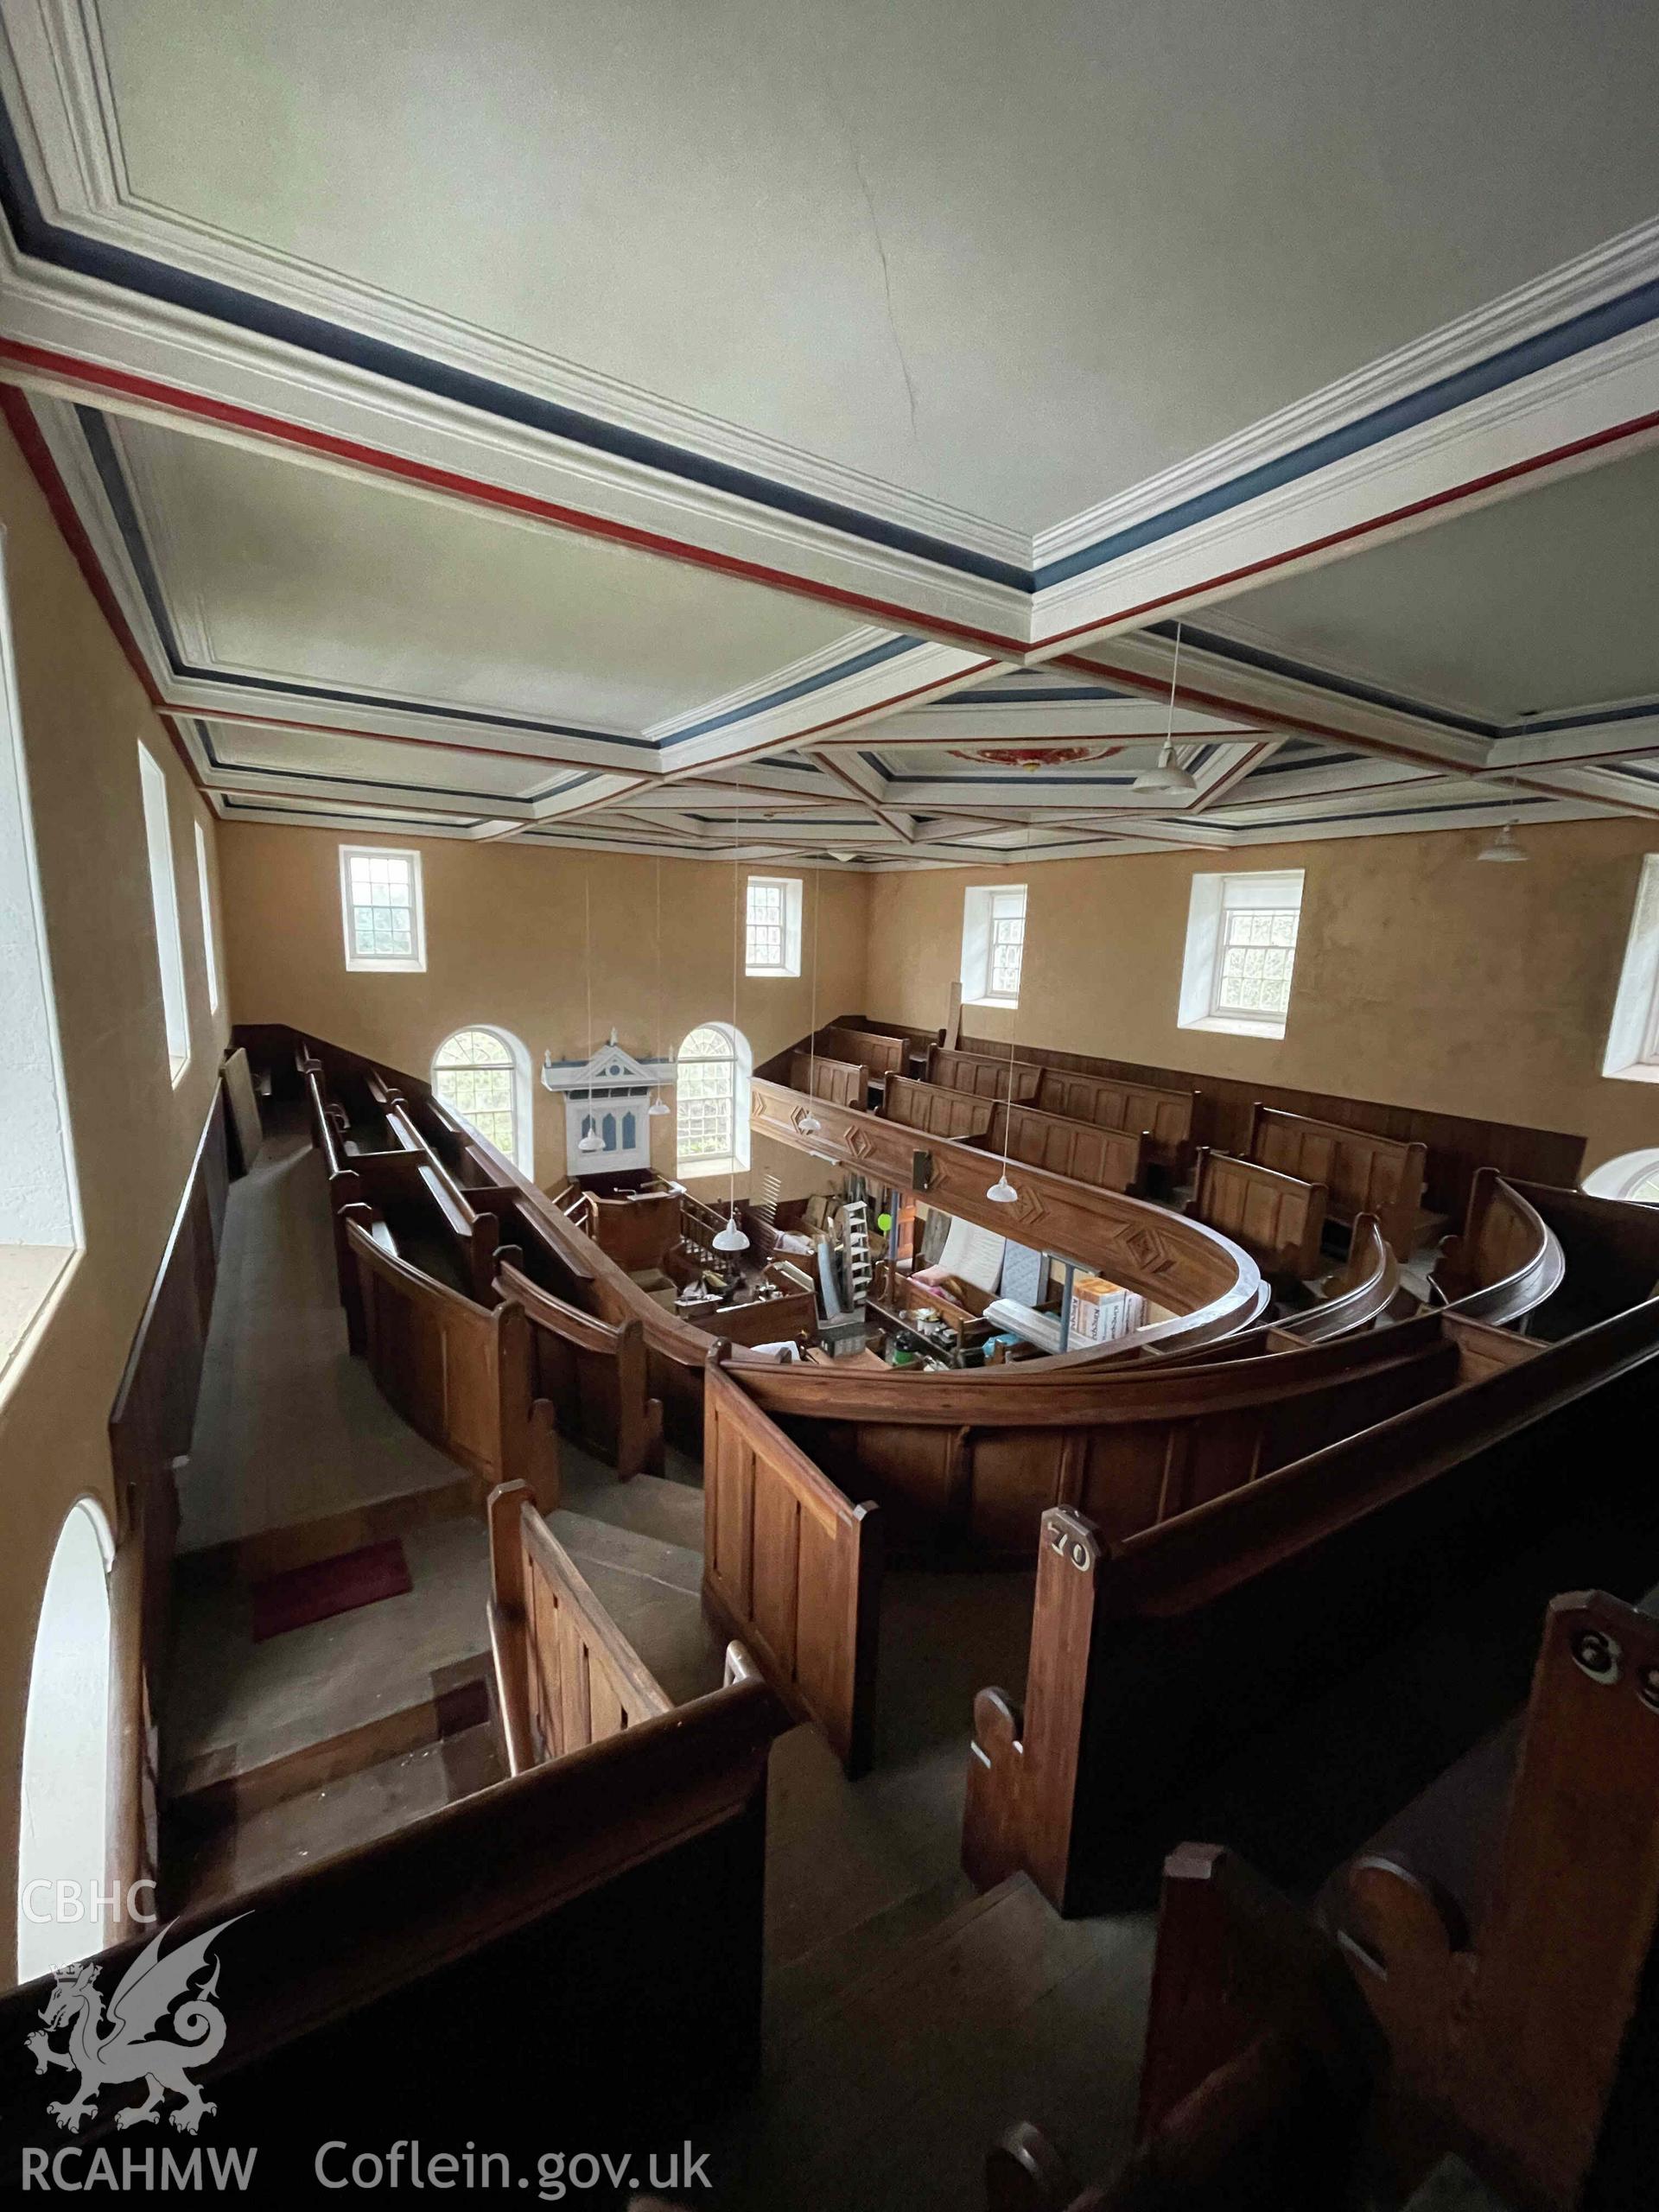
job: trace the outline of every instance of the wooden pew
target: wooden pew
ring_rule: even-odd
[[[1405,1142],[1332,1122],[1322,1122],[1258,1104],[1252,1121],[1244,1156],[1257,1163],[1326,1187],[1328,1217],[1345,1225],[1363,1212],[1376,1215],[1392,1249],[1402,1262],[1410,1261],[1418,1244],[1426,1170],[1426,1151],[1421,1142]]]
[[[1563,1249],[1566,1277],[1554,1299],[1534,1313],[1532,1332],[1554,1338],[1587,1325],[1659,1294],[1659,1207],[1592,1196],[1582,1191],[1510,1179],[1510,1188],[1538,1213]]]
[[[620,1479],[642,1472],[661,1474],[663,1465],[663,1406],[650,1392],[643,1325],[636,1317],[613,1325],[542,1288],[511,1262],[502,1268],[495,1284],[499,1297],[522,1307],[530,1326],[530,1351],[524,1371],[526,1390],[518,1417],[533,1427],[553,1418],[563,1433],[615,1466]]]
[[[1554,1296],[1565,1280],[1567,1262],[1560,1242],[1530,1201],[1495,1169],[1485,1168],[1476,1176],[1463,1231],[1445,1240],[1430,1277],[1433,1289],[1459,1311],[1497,1325],[1520,1322]]]
[[[710,1618],[747,1647],[768,1682],[793,1713],[817,1724],[851,1777],[868,1769],[872,1750],[882,1556],[882,1523],[874,1503],[853,1504],[748,1397],[724,1367],[730,1347],[717,1342],[710,1351],[705,1382],[703,1604]]]
[[[1310,1183],[1266,1166],[1204,1147],[1198,1154],[1196,1190],[1185,1212],[1243,1245],[1270,1280],[1304,1281],[1319,1274],[1327,1194],[1323,1183]]]
[[[760,2064],[767,1760],[787,1716],[762,1681],[739,1663],[725,1687],[476,1792],[370,1845],[342,1852],[175,1919],[163,1936],[168,1952],[226,1923],[213,1948],[228,2035],[192,2063],[192,2080],[216,2107],[214,2142],[259,2146],[255,2202],[299,2205],[315,2198],[318,2145],[332,2139],[385,2145],[410,2135],[411,2114],[451,2110],[490,2118],[487,2143],[532,2175],[546,2143],[549,2084],[604,2130],[599,2139],[638,2143],[643,2081],[652,2126],[700,2120],[748,2088]],[[16,2174],[22,2144],[71,2145],[80,2169],[103,2145],[121,2171],[117,2129],[143,2087],[106,2088],[73,2139],[47,2119],[46,2101],[74,2088],[74,2075],[41,2078],[28,2043],[54,1988],[50,1976],[0,1996],[0,2153]],[[111,1994],[154,1933],[147,1929],[94,1961],[102,1994]]]
[[[1224,1848],[1189,1842],[1166,1860],[1135,2150],[1113,2181],[1084,2201],[1098,2212],[1186,2212],[1195,2203],[1257,2208],[1346,2202],[1363,2148],[1372,2188],[1397,2202],[1452,2150],[1503,2197],[1533,2212],[1573,2212],[1584,2202],[1634,2211],[1651,2202],[1655,2120],[1649,2080],[1657,1996],[1649,1973],[1659,1919],[1658,1620],[1599,1591],[1552,1600],[1526,1709],[1434,1780],[1329,1881],[1311,1917]],[[1014,2132],[989,2164],[1004,2205],[1039,2212],[1072,2202],[1056,2153],[1029,2126]]]
[[[550,1429],[527,1422],[524,1409],[533,1402],[530,1324],[522,1304],[506,1299],[489,1311],[452,1291],[398,1255],[395,1243],[369,1207],[353,1205],[343,1210],[348,1241],[359,1269],[363,1309],[365,1357],[378,1389],[410,1426],[471,1471],[479,1482],[479,1503],[494,1483],[522,1477],[531,1483],[539,1503],[550,1510],[558,1501],[556,1452]]]
[[[1146,1133],[1149,1157],[1179,1179],[1192,1157],[1198,1092],[1045,1067],[1042,1071],[1035,1103],[1046,1112],[1105,1127]]]
[[[685,1194],[676,1185],[633,1192],[613,1194],[588,1192],[588,1231],[604,1253],[629,1274],[660,1270],[667,1255],[680,1241]]]
[[[926,1079],[931,1084],[995,1101],[1006,1101],[1011,1096],[1014,1103],[1034,1103],[1044,1075],[1041,1068],[1004,1057],[966,1052],[936,1046],[929,1050]]]
[[[817,1049],[821,1057],[865,1065],[872,1077],[904,1076],[907,1071],[911,1047],[903,1037],[864,1031],[855,1027],[833,1025],[817,1032]]]
[[[888,1078],[881,1117],[927,1135],[948,1140],[972,1141],[983,1137],[988,1130],[995,1109],[989,1100],[894,1074]]]
[[[611,1738],[675,1707],[595,1596],[571,1556],[553,1535],[524,1483],[498,1484],[486,1501],[492,1558],[488,1624],[498,1700],[511,1771],[516,1775]],[[752,1678],[755,1670],[735,1644],[728,1656],[728,1681]]]
[[[865,1065],[798,1052],[791,1057],[787,1080],[791,1089],[859,1110],[864,1109],[868,1094],[868,1072]]]
[[[988,1153],[1001,1154],[1005,1147],[1010,1158],[1101,1189],[1128,1192],[1142,1186],[1145,1137],[1140,1133],[1077,1122],[1027,1106],[995,1104],[990,1125],[981,1142]]]
[[[963,1862],[982,1885],[1023,1866],[1063,1912],[1125,1872],[1160,1800],[1329,1677],[1334,1654],[1351,1667],[1427,1613],[1440,1592],[1457,1591],[1578,1516],[1653,1512],[1646,1454],[1629,1450],[1629,1422],[1645,1418],[1659,1379],[1659,1305],[1649,1305],[1545,1350],[1455,1316],[1430,1317],[1457,1344],[1475,1346],[1469,1370],[1482,1379],[1384,1419],[1137,1534],[1116,1539],[1065,1506],[1044,1514],[1025,1714],[994,1689],[976,1700]],[[1414,1323],[1318,1349],[1332,1353],[1420,1330]]]
[[[365,1202],[369,1195],[354,1159],[349,1164],[343,1154],[339,1128],[328,1110],[323,1092],[321,1067],[314,1063],[301,1071],[315,1148],[321,1150],[327,1182],[332,1237],[340,1300],[346,1317],[349,1350],[359,1356],[364,1349],[364,1325],[360,1286],[355,1260],[349,1247],[344,1209]]]

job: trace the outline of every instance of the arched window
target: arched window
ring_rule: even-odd
[[[749,1112],[751,1051],[742,1033],[725,1023],[707,1023],[696,1027],[683,1040],[676,1057],[677,1172],[681,1179],[744,1171],[749,1165]]]
[[[431,1063],[434,1094],[528,1175],[533,1173],[530,1065],[526,1047],[510,1033],[493,1027],[473,1027],[454,1033],[442,1043]]]
[[[84,1499],[73,1507],[60,1532],[42,1599],[29,1677],[24,1728],[18,1865],[18,1971],[24,1981],[92,1955],[106,1940],[99,1917],[73,1918],[58,1909],[59,1884],[69,1884],[86,1913],[95,1913],[92,1890],[107,1888],[111,1656],[111,1617],[106,1579],[112,1549],[107,1523],[98,1506]]]
[[[1648,1148],[1624,1154],[1603,1164],[1584,1179],[1583,1188],[1590,1195],[1659,1205],[1659,1149]]]

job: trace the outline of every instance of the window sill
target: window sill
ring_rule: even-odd
[[[1602,1072],[1605,1078],[1648,1084],[1659,1084],[1659,1064],[1638,1061],[1617,1068],[1604,1068]]]
[[[181,1057],[170,1056],[170,1079],[172,1087],[176,1089],[188,1071],[190,1063],[190,1056],[187,1054]]]
[[[425,961],[401,960],[367,960],[346,957],[346,971],[388,974],[423,974],[426,972]]]
[[[1253,1020],[1235,1017],[1214,1015],[1177,1023],[1179,1028],[1255,1038],[1270,1041],[1282,1041],[1286,1034],[1287,1024],[1270,1020]]]
[[[0,1399],[8,1392],[26,1364],[22,1356],[32,1339],[60,1300],[79,1258],[79,1248],[0,1244]]]
[[[747,979],[754,980],[798,980],[800,974],[799,969],[779,968],[746,968],[744,972]]]
[[[985,1007],[997,1010],[1014,1012],[1018,1010],[1020,1002],[1018,998],[988,996],[964,997],[962,1002],[964,1006]]]
[[[676,1179],[683,1182],[719,1178],[722,1179],[748,1173],[747,1164],[727,1161],[701,1161],[694,1165],[677,1164]]]

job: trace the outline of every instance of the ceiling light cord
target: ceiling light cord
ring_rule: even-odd
[[[1006,1098],[1004,1103],[1004,1145],[1001,1171],[997,1181],[987,1190],[987,1198],[1000,1205],[1017,1202],[1019,1192],[1010,1180],[1007,1173],[1010,1152],[1014,1074],[1017,1048],[1019,998],[1016,995],[1008,1050]],[[1028,934],[1022,918],[1022,929],[1020,991],[1023,991],[1026,979],[1025,961]],[[1024,855],[1028,879],[1032,824],[1028,817],[1025,829]]]
[[[659,854],[655,860],[655,969],[654,1057],[659,1071],[663,1062],[662,904],[662,861]],[[665,1117],[669,1111],[661,1094],[660,1074],[653,1089],[652,1102],[648,1109],[647,1119]]]
[[[1173,734],[1173,723],[1178,695],[1179,662],[1182,645],[1182,623],[1178,620],[1175,627],[1174,646],[1166,717],[1166,730],[1155,766],[1135,778],[1132,789],[1192,794],[1198,789],[1194,775],[1176,760]]]
[[[736,1254],[747,1249],[749,1240],[735,1221],[735,1156],[738,1141],[737,1116],[739,1100],[737,1046],[739,998],[739,952],[746,925],[745,903],[741,894],[740,850],[741,775],[741,766],[735,771],[733,825],[733,893],[731,1046],[733,1057],[732,1123],[728,1162],[728,1217],[727,1224],[713,1236],[713,1249],[724,1254]]]
[[[819,941],[822,890],[822,871],[818,871],[814,885],[813,922],[810,961],[809,1058],[809,1102],[816,1097],[816,1051]],[[810,1103],[799,1125],[804,1134],[813,1135],[821,1130],[823,1125]]]
[[[590,1066],[594,1055],[592,997],[593,953],[591,929],[591,887],[592,861],[590,856],[584,869],[584,925],[587,1037]],[[594,1096],[590,1082],[588,1097],[587,1124],[578,1141],[577,1152],[592,1154],[604,1149],[594,1108]]]

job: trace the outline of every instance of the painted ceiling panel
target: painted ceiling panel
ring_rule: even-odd
[[[849,630],[846,618],[804,601],[639,553],[404,493],[393,488],[144,423],[123,422],[116,434],[187,657],[194,641],[205,664],[397,700],[409,698],[607,730],[636,732],[829,645]]]
[[[130,195],[302,264],[424,305],[467,325],[1018,531],[1052,525],[1649,216],[1659,194],[1659,42],[1638,0],[1512,0],[1500,10],[1416,0],[1369,10],[1313,0],[1133,6],[1128,0],[838,0],[780,12],[769,0],[550,9],[543,0],[103,0],[99,10]]]

